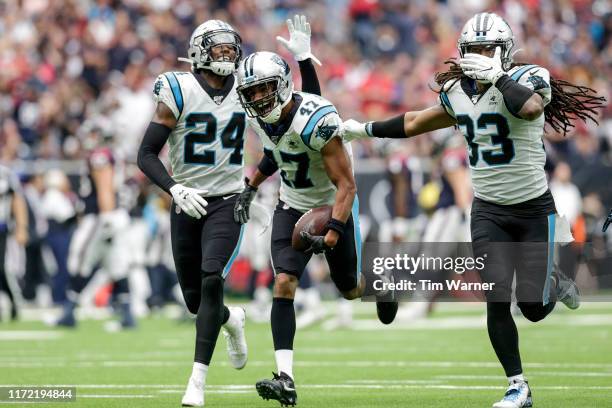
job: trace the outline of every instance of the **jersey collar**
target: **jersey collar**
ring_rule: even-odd
[[[284,120],[276,124],[269,124],[262,121],[261,119],[257,118],[258,123],[263,130],[264,130],[266,134],[275,145],[279,142],[281,138],[289,129],[291,125],[298,108],[300,105],[303,99],[299,94],[293,94],[292,97],[294,103],[292,108],[287,115]]]
[[[463,77],[460,81],[461,88],[470,100],[474,105],[485,95],[492,86],[490,83],[485,90],[480,93],[478,92],[477,85],[475,80],[467,77]]]
[[[220,105],[231,91],[233,87],[235,80],[235,75],[229,75],[224,83],[223,88],[219,89],[214,88],[210,86],[202,76],[192,73],[192,74],[200,85],[201,87],[210,97],[217,105]]]

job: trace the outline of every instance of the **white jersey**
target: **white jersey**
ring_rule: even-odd
[[[256,119],[249,119],[251,125],[261,139],[265,154],[276,162],[279,168],[282,181],[280,189],[280,200],[292,208],[304,212],[314,208],[333,204],[335,200],[336,188],[330,179],[325,169],[321,149],[334,137],[339,136],[339,127],[341,122],[336,109],[329,101],[317,95],[300,92],[293,92],[302,99],[288,128],[275,144],[269,135],[260,125]],[[352,152],[349,144],[345,144],[345,148],[352,162]]]
[[[154,95],[155,102],[162,102],[169,107],[177,120],[176,126],[169,136],[169,157],[175,181],[189,187],[208,190],[208,196],[217,196],[240,192],[243,188],[243,139],[246,123],[244,110],[239,102],[234,76],[230,77],[224,91],[209,90],[213,95],[209,94],[191,72],[168,72],[159,76],[155,82]]]
[[[466,82],[462,85],[460,79],[446,83],[440,95],[441,104],[449,114],[457,119],[457,124],[466,139],[469,152],[469,161],[475,196],[486,201],[503,205],[517,204],[537,197],[545,193],[548,187],[544,167],[546,157],[542,138],[545,119],[544,114],[531,122],[514,116],[506,107],[501,92],[492,85],[485,93],[470,98],[463,88],[470,85]],[[508,71],[508,75],[522,85],[526,86],[540,94],[546,106],[551,100],[550,75],[547,70],[536,65],[516,66]]]

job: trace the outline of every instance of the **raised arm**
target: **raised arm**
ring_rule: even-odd
[[[311,38],[311,27],[304,15],[295,15],[293,21],[290,19],[287,20],[287,26],[290,38],[288,40],[280,36],[276,37],[278,42],[288,49],[293,55],[295,59],[298,63],[302,80],[302,91],[304,92],[321,95],[321,89],[313,63],[314,62],[321,66],[320,62],[311,52],[310,40]]]

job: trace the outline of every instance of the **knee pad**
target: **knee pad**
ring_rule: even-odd
[[[542,320],[551,312],[554,307],[554,302],[551,302],[544,306],[541,302],[518,302],[518,306],[526,319],[532,322],[537,322]]]
[[[217,275],[221,276],[224,266],[221,262],[215,259],[207,259],[202,262],[202,273],[205,275]]]
[[[206,274],[205,272],[202,282],[202,301],[212,305],[218,305],[222,306],[223,302],[223,286],[224,280],[220,275],[216,274]]]
[[[197,314],[200,304],[201,296],[199,292],[194,290],[183,290],[183,297],[185,301],[187,307],[190,313]]]

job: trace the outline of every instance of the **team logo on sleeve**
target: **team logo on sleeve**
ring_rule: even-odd
[[[528,77],[527,81],[530,82],[533,87],[534,92],[535,91],[541,89],[548,88],[549,86],[546,82],[541,76],[535,75],[530,75],[532,76]]]
[[[159,94],[163,85],[163,81],[160,77],[159,79],[157,79],[154,85],[154,89],[153,91],[155,95],[159,96]]]
[[[339,126],[333,125],[323,125],[318,128],[316,136],[326,141],[335,133],[338,127]]]

